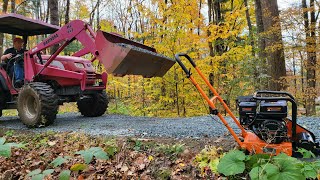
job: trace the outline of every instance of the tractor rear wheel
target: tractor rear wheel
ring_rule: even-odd
[[[84,116],[89,117],[96,117],[101,116],[105,113],[108,106],[108,100],[107,95],[105,91],[101,91],[103,92],[98,92],[85,98],[81,99],[80,98],[77,102],[78,109],[80,113]]]
[[[41,82],[35,82],[24,85],[20,92],[18,96],[17,108],[19,116],[21,120],[26,126],[31,127],[38,127],[47,126],[53,123],[55,118],[58,111],[58,100],[57,96],[54,91],[49,84]]]

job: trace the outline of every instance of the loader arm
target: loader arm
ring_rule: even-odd
[[[174,65],[175,61],[164,56],[157,54],[155,49],[133,41],[123,38],[118,35],[101,31],[99,30],[96,34],[88,24],[80,20],[74,20],[67,24],[44,40],[35,47],[27,52],[27,58],[33,59],[34,55],[39,55],[41,51],[58,44],[61,44],[58,49],[46,62],[40,70],[37,70],[34,63],[30,62],[25,62],[30,68],[32,72],[26,74],[26,80],[31,81],[42,73],[61,51],[73,41],[77,40],[82,44],[83,48],[73,54],[73,56],[80,57],[89,53],[93,55],[92,61],[98,59],[104,66],[107,72],[115,75],[122,76],[131,74],[134,75],[140,75],[147,77],[162,76]]]

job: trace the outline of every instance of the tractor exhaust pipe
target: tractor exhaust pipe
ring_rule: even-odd
[[[111,73],[116,76],[135,75],[141,75],[148,78],[155,77],[160,77],[164,76],[169,69],[175,64],[175,61],[169,58],[159,54],[157,54],[155,49],[151,47],[123,38],[120,36],[115,34],[104,32],[99,30],[97,33],[96,40],[95,39],[97,49],[99,53],[98,58],[102,63],[108,73]]]

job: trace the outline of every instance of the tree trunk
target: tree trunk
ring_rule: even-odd
[[[281,30],[277,0],[260,0],[262,11],[263,9],[262,17],[265,35],[269,38],[265,38],[266,48],[265,50],[268,51],[267,56],[268,70],[268,74],[271,78],[268,85],[268,89],[277,91],[285,89],[286,85],[282,82],[284,77],[286,76],[285,61],[283,46]]]
[[[249,31],[249,37],[250,43],[252,47],[252,55],[255,56],[254,45],[253,34],[252,25],[249,12],[249,8],[247,0],[244,0],[244,3],[246,8],[245,13],[246,11],[246,18]]]
[[[50,14],[50,10],[49,3],[50,5],[50,0],[47,0],[47,9],[45,17],[45,22],[48,23]]]
[[[307,77],[306,78],[307,82],[306,93],[306,115],[308,116],[317,114],[316,113],[315,105],[316,91],[316,79],[315,75],[316,61],[316,43],[315,28],[316,24],[314,0],[310,0],[310,8],[306,9],[307,7],[306,0],[302,0],[302,6],[304,10],[304,23],[306,38],[307,63],[306,64]],[[309,18],[309,10],[310,12],[310,21]]]
[[[15,13],[15,4],[16,6],[15,0],[11,0],[11,13]]]
[[[0,58],[2,55],[4,50],[3,47],[4,34],[2,33],[0,33]],[[2,12],[3,14],[7,12],[8,2],[8,0],[3,0],[2,8]]]
[[[212,0],[208,0],[208,13],[209,23],[209,27],[213,22],[213,20],[212,15],[213,17],[212,8]],[[214,55],[214,51],[213,47],[212,42],[208,42],[209,50],[209,54],[212,58]],[[210,37],[211,33],[209,29],[207,31],[207,36]]]
[[[97,24],[96,23],[97,30],[101,29],[100,24],[100,5],[101,1],[99,0],[97,2],[97,11],[96,9],[97,13],[96,21],[98,22],[96,22]]]
[[[50,15],[50,22],[51,24],[59,26],[59,22],[58,7],[58,0],[48,0],[49,2]],[[50,51],[52,55],[59,47],[59,45],[55,45],[53,46],[52,46]]]
[[[258,59],[256,64],[258,65],[255,70],[255,76],[260,78],[257,79],[259,85],[259,89],[267,89],[267,83],[265,78],[264,78],[267,73],[267,69],[266,58],[265,48],[266,46],[264,36],[263,38],[262,34],[264,31],[264,27],[262,17],[262,10],[260,0],[255,0],[255,13],[257,28],[258,39],[257,43],[258,51]]]
[[[11,13],[15,13],[15,7],[16,5],[15,0],[11,0]],[[13,35],[12,35],[12,40],[17,36]]]
[[[70,12],[69,13],[70,9],[70,0],[67,0],[66,3],[66,9],[65,20],[65,24],[68,24],[70,20],[69,16]]]

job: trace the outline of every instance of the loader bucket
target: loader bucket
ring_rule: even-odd
[[[141,75],[144,77],[160,77],[164,76],[167,71],[174,65],[175,61],[169,58],[159,54],[157,54],[155,49],[133,41],[123,38],[118,35],[105,32],[98,30],[96,38],[96,46],[99,53],[98,59],[101,61],[105,68],[108,73],[111,73],[116,76],[133,75]]]

